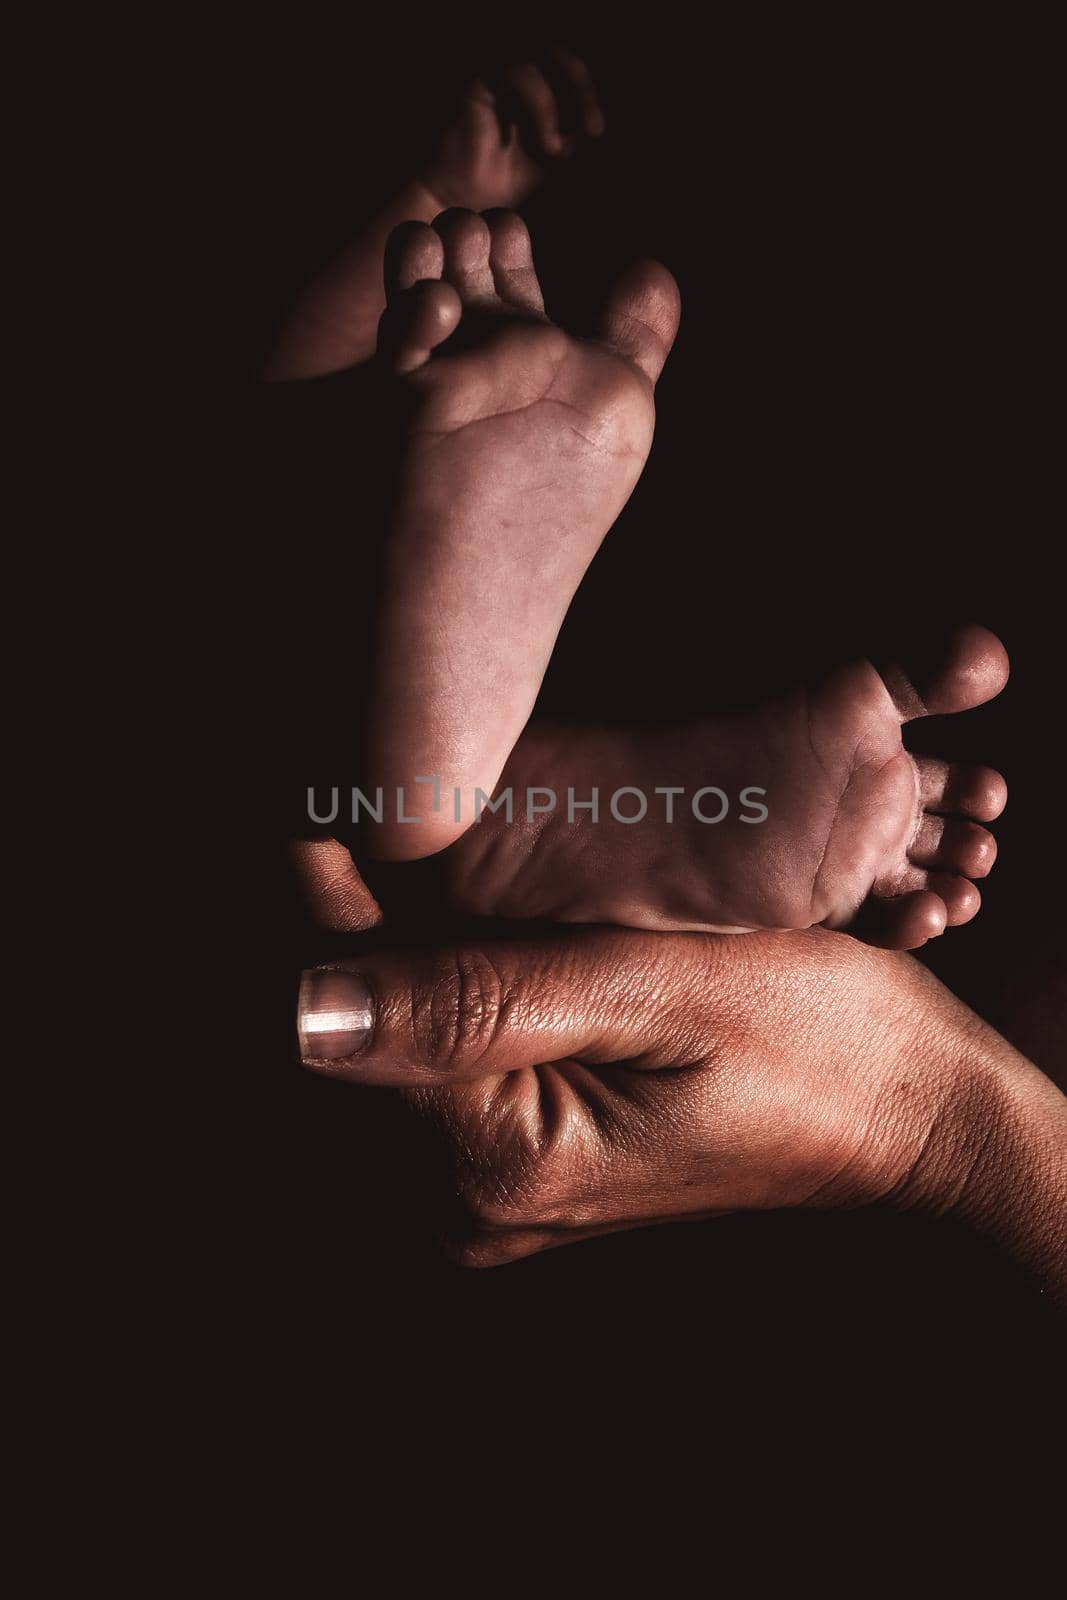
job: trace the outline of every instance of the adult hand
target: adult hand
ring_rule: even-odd
[[[878,951],[824,930],[739,936],[664,935],[595,929],[563,929],[535,938],[417,952],[374,949],[304,975],[300,1019],[302,1058],[311,1069],[354,1082],[395,1085],[446,1140],[466,1218],[450,1249],[464,1264],[491,1265],[592,1235],[675,1218],[697,1218],[739,1209],[889,1205],[955,1214],[999,1240],[1061,1300],[1066,1300],[1067,1101],[1055,1086],[909,956]]]

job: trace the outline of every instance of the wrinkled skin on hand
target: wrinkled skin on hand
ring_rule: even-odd
[[[375,997],[375,1026],[370,1042],[345,1059],[306,1063],[331,1076],[395,1086],[444,1139],[462,1217],[445,1245],[465,1265],[492,1265],[598,1233],[743,1209],[881,1204],[958,1214],[1005,1236],[1036,1229],[1041,1238],[1015,1241],[1042,1268],[1059,1249],[1050,1195],[1067,1197],[1062,1163],[1052,1153],[1067,1129],[1067,1102],[1042,1075],[907,954],[875,950],[827,930],[735,936],[654,934],[593,928],[552,932],[535,938],[395,954],[375,948],[331,966],[358,973]],[[325,847],[304,846],[302,869],[321,905],[328,882],[342,921],[367,928],[375,919]],[[1025,1215],[1003,1220],[1005,1181]]]

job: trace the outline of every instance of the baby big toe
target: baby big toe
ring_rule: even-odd
[[[964,624],[938,633],[897,661],[884,664],[879,669],[903,722],[930,715],[954,714],[980,705],[997,696],[1008,680],[1009,666],[1005,648],[995,634],[977,624]]]
[[[658,378],[675,339],[680,317],[680,296],[676,282],[666,267],[654,260],[644,259],[633,263],[614,284],[601,313],[600,336],[607,345],[639,367],[654,384]]]

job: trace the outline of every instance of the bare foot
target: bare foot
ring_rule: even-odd
[[[586,64],[561,46],[542,59],[510,66],[491,87],[481,79],[470,83],[422,169],[378,214],[362,225],[348,246],[322,269],[301,292],[268,352],[260,376],[270,382],[322,376],[367,361],[374,353],[378,321],[386,303],[382,265],[386,242],[393,229],[409,219],[428,223],[449,207],[476,210],[520,206],[556,165],[570,158],[583,139],[600,137],[606,123]]]
[[[478,79],[467,86],[455,117],[445,130],[421,177],[439,203],[438,210],[457,207],[475,210],[518,207],[538,187],[554,163],[569,158],[584,138],[598,138],[605,130],[605,120],[588,67],[572,52],[559,46],[539,62],[528,62],[509,67],[492,87]]]
[[[515,213],[452,210],[429,225],[407,223],[391,240],[385,268],[390,305],[380,324],[380,360],[406,410],[398,497],[385,541],[382,599],[371,700],[376,712],[362,770],[388,794],[406,789],[405,810],[424,824],[410,827],[389,819],[371,832],[370,848],[388,859],[409,859],[443,849],[471,823],[476,790],[489,795],[530,713],[565,612],[589,563],[637,483],[653,438],[653,389],[676,334],[680,300],[671,274],[654,261],[633,266],[607,295],[596,340],[575,340],[546,318],[525,225]],[[465,797],[460,817],[448,807],[432,810],[431,790],[414,782],[430,775]]]
[[[520,740],[497,786],[497,799],[512,791],[514,816],[489,812],[433,865],[451,908],[469,914],[618,924],[647,929],[730,931],[803,928],[817,924],[851,931],[891,948],[913,948],[976,915],[981,898],[972,880],[990,872],[996,844],[984,826],[1004,809],[1007,788],[997,772],[912,756],[902,747],[901,725],[919,716],[959,713],[995,697],[1008,677],[1007,655],[996,636],[975,625],[948,631],[929,659],[876,668],[865,660],[839,669],[815,689],[798,690],[753,712],[714,717],[681,729],[633,731],[529,729]],[[598,792],[598,817],[588,809],[594,787]]]

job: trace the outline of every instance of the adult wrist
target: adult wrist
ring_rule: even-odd
[[[1015,1061],[1006,1061],[993,1082],[990,1131],[954,1208],[960,1217],[1008,1252],[1058,1308],[1067,1314],[1067,1097],[1030,1062],[1006,1045]]]
[[[982,1022],[970,1036],[944,1049],[944,1088],[918,1157],[900,1196],[902,1203],[959,1220],[1005,1252],[1060,1309],[1067,1311],[1067,1098],[1038,1068]]]

